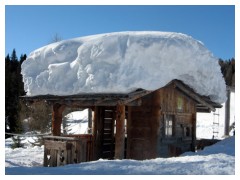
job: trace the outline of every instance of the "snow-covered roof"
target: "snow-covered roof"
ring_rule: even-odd
[[[192,88],[201,95],[208,96],[215,102],[221,103],[226,100],[226,89],[224,80],[221,73],[217,58],[215,58],[209,50],[205,48],[202,43],[185,34],[169,32],[161,32],[143,31],[141,32],[119,32],[82,37],[58,42],[43,47],[32,52],[22,64],[22,72],[25,90],[29,96],[49,94],[56,95],[70,95],[82,93],[128,93],[140,88],[151,91],[161,88],[174,79],[179,79]]]

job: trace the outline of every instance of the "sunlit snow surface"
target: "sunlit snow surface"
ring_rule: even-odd
[[[185,174],[235,174],[235,137],[230,137],[212,146],[207,147],[202,151],[195,153],[190,152],[184,154],[180,157],[175,158],[158,158],[150,160],[139,161],[133,160],[100,160],[91,162],[48,168],[41,165],[43,162],[43,158],[40,161],[40,156],[43,157],[43,147],[41,148],[29,148],[33,150],[15,149],[13,150],[6,147],[5,150],[6,155],[5,166],[5,170],[6,174],[28,174],[35,175],[48,174],[52,175],[57,174],[75,175],[84,174],[92,175],[96,174],[100,175],[105,174],[121,175],[122,174],[162,174],[169,175],[176,174],[174,175]],[[31,161],[27,159],[33,159]]]
[[[225,84],[218,64],[218,60],[207,50],[201,42],[196,40],[189,36],[180,33],[143,31],[144,32],[119,32],[82,37],[63,41],[48,45],[32,52],[22,64],[22,72],[25,91],[27,91],[27,95],[52,94],[59,95],[67,95],[80,93],[119,92],[129,92],[138,88],[142,88],[148,90],[153,90],[161,88],[174,79],[178,79],[183,81],[197,92],[202,95],[210,96],[212,100],[221,103],[225,102],[226,98],[225,93]]]

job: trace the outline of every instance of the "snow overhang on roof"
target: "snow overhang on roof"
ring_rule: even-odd
[[[26,96],[22,96],[21,99],[28,102],[32,103],[38,101],[44,100],[50,103],[56,103],[63,104],[69,106],[81,107],[100,106],[114,106],[118,105],[135,106],[141,106],[141,98],[153,92],[154,91],[148,91],[143,89],[139,89],[135,91],[130,93],[85,93],[73,95],[60,96],[58,95],[48,95]],[[196,112],[208,112],[215,111],[215,108],[220,108],[223,107],[219,104],[210,100],[210,98],[206,96],[202,96],[194,92],[195,91],[181,81],[177,80],[172,80],[167,86],[171,84],[177,89],[190,98],[196,102]]]
[[[189,36],[181,33],[148,31],[139,31],[135,32],[117,32],[83,37],[57,42],[38,49],[32,52],[22,64],[22,72],[25,90],[30,96],[49,94],[62,96],[86,93],[103,93],[107,92],[116,93],[127,93],[132,92],[139,88],[154,91],[164,86],[173,79],[179,79],[194,89],[194,91],[203,96],[208,96],[214,101],[221,103],[226,102],[226,87],[218,61],[206,47],[200,41],[196,40]]]

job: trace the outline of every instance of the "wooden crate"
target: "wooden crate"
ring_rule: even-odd
[[[47,136],[43,137],[44,139],[44,167],[51,167],[62,166],[67,164],[71,164],[90,161],[92,160],[92,135],[75,135],[71,137],[51,136]]]

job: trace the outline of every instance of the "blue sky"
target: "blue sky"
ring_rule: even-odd
[[[88,35],[111,32],[122,31],[143,31],[141,30],[181,32],[189,35],[198,40],[202,41],[209,50],[217,57],[224,59],[229,59],[235,56],[235,7],[233,6],[166,6],[163,5],[155,6],[71,6],[27,6],[5,5],[5,55],[12,52],[13,48],[15,48],[19,57],[22,54],[27,54],[36,49],[49,44],[56,33],[63,39],[68,39]]]

